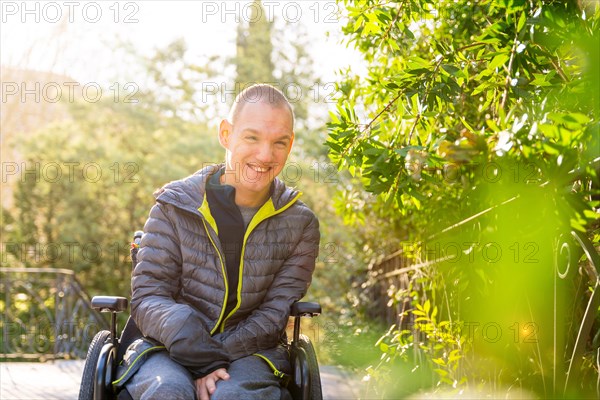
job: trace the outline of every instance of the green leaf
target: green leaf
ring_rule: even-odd
[[[432,359],[433,362],[437,364],[442,366],[446,366],[446,362],[441,358],[436,358]]]
[[[390,14],[388,10],[377,9],[375,12],[376,17],[379,22],[383,25],[387,25],[392,19]]]
[[[424,68],[429,69],[431,66],[431,62],[427,60],[417,56],[412,56],[408,61],[407,65],[411,68]]]
[[[404,35],[410,39],[413,40],[415,39],[415,36],[413,32],[407,27],[403,30]]]
[[[533,75],[535,79],[530,82],[529,84],[536,86],[543,87],[552,86],[552,85],[549,81],[548,83],[548,78],[549,74],[545,74],[535,73]]]
[[[384,353],[388,353],[389,349],[389,345],[388,345],[385,343],[381,342],[379,345],[379,347],[380,351]]]
[[[460,119],[464,126],[472,133],[476,133],[475,129],[468,123],[467,122],[463,117],[460,117]]]
[[[600,219],[600,213],[595,212],[591,210],[585,209],[584,211],[583,209],[584,216],[592,220]]]
[[[394,150],[396,151],[394,152],[402,157],[406,157],[409,151],[412,150],[423,150],[426,148],[423,146],[405,146],[404,148]]]
[[[444,64],[443,63],[442,68],[451,75],[456,75],[460,70],[460,68],[450,64]]]
[[[559,136],[559,129],[556,125],[544,124],[539,124],[538,126],[538,130],[543,133],[546,137],[551,138],[558,138]]]
[[[522,12],[520,16],[519,20],[517,24],[517,32],[519,32],[522,30],[525,25],[527,19],[526,14],[525,12]]]
[[[421,202],[417,197],[413,195],[412,200],[412,201],[418,211],[419,210],[421,209]],[[416,194],[415,192],[414,194]]]
[[[505,64],[509,59],[510,57],[506,54],[497,54],[492,60],[489,64],[488,66],[488,70],[494,70],[498,67]]]
[[[353,31],[356,32],[359,30],[362,25],[364,21],[364,17],[361,15],[359,15],[354,23],[353,27]]]
[[[570,220],[570,224],[572,228],[584,233],[587,231],[585,225],[585,221],[578,219],[573,218]]]
[[[459,350],[455,349],[456,350],[452,350],[449,355],[448,360],[449,363],[455,361],[456,361],[462,358],[462,355],[461,355]]]
[[[581,126],[586,124],[590,122],[590,118],[584,114],[578,113],[556,113],[552,112],[548,114],[548,118],[558,123],[566,124],[571,124],[577,126]]]
[[[381,26],[379,25],[374,21],[369,20],[365,25],[364,30],[363,28],[362,35],[363,35],[367,36],[371,34],[376,34],[380,32],[381,30]]]

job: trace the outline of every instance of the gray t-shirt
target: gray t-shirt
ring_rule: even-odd
[[[260,208],[261,207],[248,207],[238,206],[239,209],[241,213],[244,223],[245,228],[247,228],[249,224],[249,223],[253,217]]]

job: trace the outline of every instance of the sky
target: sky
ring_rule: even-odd
[[[233,56],[235,52],[236,27],[240,18],[251,19],[252,5],[250,1],[169,1],[165,0],[121,1],[2,1],[0,3],[1,14],[0,29],[0,63],[4,66],[15,66],[38,70],[48,70],[71,77],[82,83],[95,82],[108,87],[115,76],[126,76],[131,67],[125,58],[114,51],[119,40],[128,40],[144,54],[149,53],[155,48],[163,47],[177,38],[185,38],[192,59],[215,54]],[[358,54],[341,42],[341,25],[336,2],[327,0],[287,1],[273,1],[263,0],[266,16],[280,25],[303,24],[311,38],[309,52],[314,57],[314,69],[325,83],[334,81],[336,71],[340,68],[361,63]]]

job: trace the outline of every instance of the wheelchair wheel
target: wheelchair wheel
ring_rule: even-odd
[[[296,355],[294,357],[294,363],[293,367],[295,371],[291,391],[293,399],[312,400],[322,400],[322,391],[319,368],[315,351],[310,339],[305,334],[300,334],[298,342],[295,346]]]
[[[82,377],[78,400],[93,400],[94,396],[94,389],[95,375],[97,364],[102,348],[109,340],[110,336],[110,331],[104,330],[97,333],[94,337],[89,347]]]

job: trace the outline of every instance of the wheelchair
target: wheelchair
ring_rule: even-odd
[[[126,310],[128,306],[128,298],[115,296],[96,296],[91,299],[92,308],[104,312],[111,312],[110,330],[103,330],[97,333],[92,340],[88,350],[83,372],[78,400],[127,400],[132,398],[125,389],[117,393],[113,385],[116,375],[117,368],[123,357],[128,346],[142,335],[130,316],[119,336],[117,330],[117,314]],[[301,317],[313,317],[322,313],[320,304],[312,302],[296,302],[291,306],[290,315],[294,317],[294,323],[292,339],[288,343],[292,372],[287,387],[293,400],[322,400],[322,392],[319,368],[315,350],[308,336],[301,333],[300,325]],[[134,239],[131,249],[132,266],[137,265],[137,251],[143,232],[137,231],[134,235]]]

